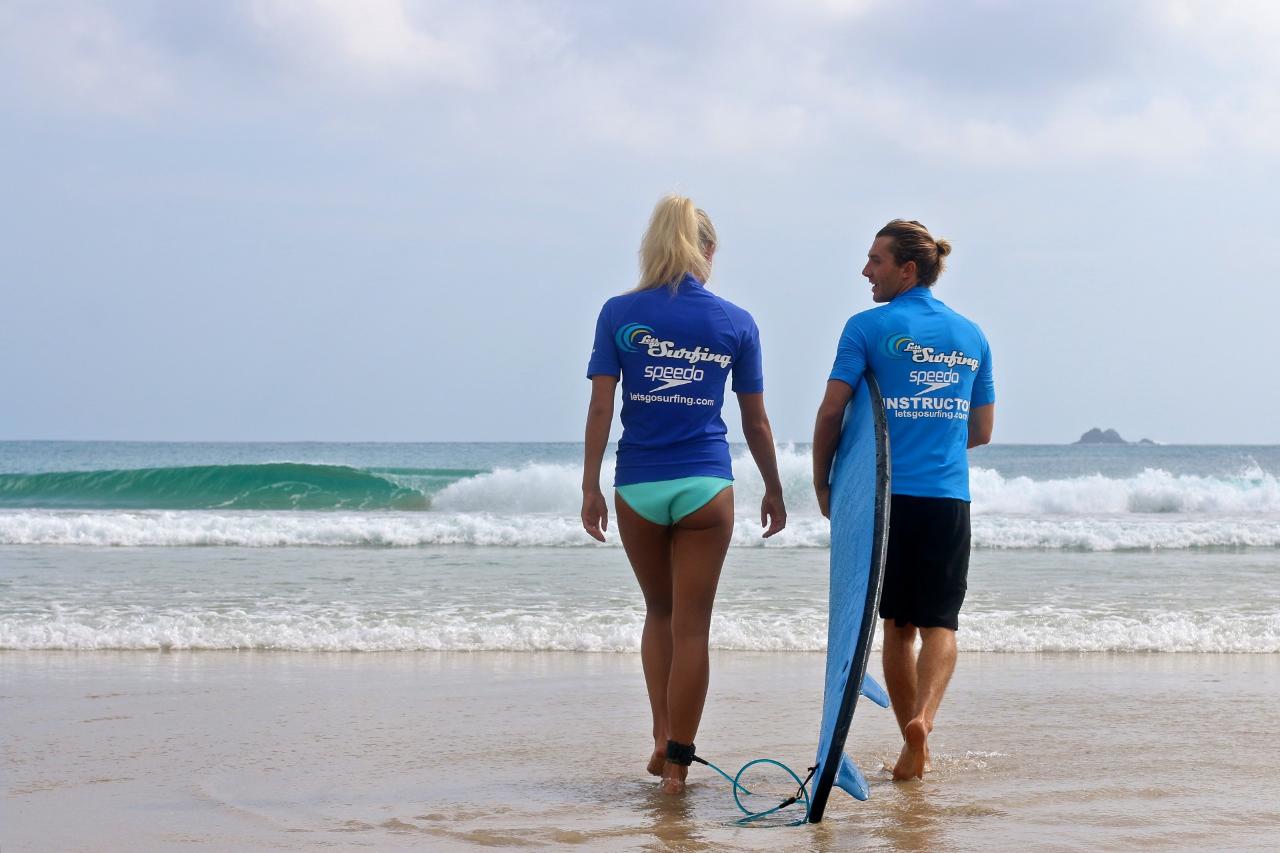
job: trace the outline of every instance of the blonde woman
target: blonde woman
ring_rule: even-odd
[[[708,634],[718,579],[734,528],[731,460],[721,411],[728,377],[738,398],[746,441],[766,485],[760,515],[766,538],[784,529],[786,516],[771,429],[764,406],[762,364],[758,330],[749,313],[707,290],[717,238],[710,219],[686,197],[671,195],[658,201],[640,249],[641,280],[634,290],[607,300],[600,313],[588,372],[593,386],[585,433],[582,521],[587,533],[603,542],[609,511],[600,487],[601,461],[608,440],[619,376],[623,385],[622,432],[616,457],[615,502],[622,542],[644,597],[647,613],[642,638],[642,662],[653,718],[654,748],[647,772],[662,777],[661,790],[670,794],[683,793],[709,682]]]

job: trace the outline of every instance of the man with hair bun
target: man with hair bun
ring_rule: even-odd
[[[967,449],[989,443],[994,421],[995,396],[989,345],[980,327],[934,298],[932,290],[951,250],[950,242],[935,239],[920,222],[896,219],[877,232],[862,273],[870,281],[872,300],[882,305],[855,315],[846,322],[816,421],[813,443],[814,485],[821,512],[829,517],[829,475],[847,403],[867,369],[877,377],[886,408],[892,465],[890,525],[880,616],[884,621],[883,661],[886,684],[904,743],[893,771],[895,781],[919,778],[929,769],[928,736],[955,665],[958,616],[966,591],[970,543],[970,515]]]

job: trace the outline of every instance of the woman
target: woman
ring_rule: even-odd
[[[646,616],[642,639],[642,661],[653,718],[654,749],[647,771],[662,778],[663,793],[682,794],[708,687],[708,635],[716,586],[734,527],[731,461],[721,412],[727,376],[732,375],[746,441],[765,483],[760,519],[768,538],[784,528],[786,517],[771,428],[764,408],[762,366],[757,327],[749,313],[706,290],[716,246],[715,231],[707,215],[686,198],[672,194],[658,201],[640,250],[641,280],[634,290],[608,300],[600,312],[587,374],[593,385],[586,426],[582,518],[586,532],[603,542],[609,511],[600,487],[601,460],[608,441],[619,375],[623,383],[622,436],[618,446],[615,477],[615,504],[622,541],[646,602]]]

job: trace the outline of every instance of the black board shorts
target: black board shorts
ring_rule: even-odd
[[[920,497],[894,494],[892,498],[885,572],[879,614],[884,619],[893,619],[896,626],[941,627],[958,630],[958,615],[966,593],[971,539],[969,503],[960,499]]]

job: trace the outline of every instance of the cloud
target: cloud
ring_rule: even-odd
[[[27,95],[39,100],[42,93],[52,93],[75,109],[123,115],[141,115],[169,101],[176,93],[176,82],[164,57],[107,8],[95,4],[19,2],[0,7],[0,72],[6,68]]]
[[[247,95],[267,94],[290,104],[379,105],[436,125],[436,131],[536,145],[549,143],[526,137],[532,127],[556,137],[560,151],[594,147],[632,155],[669,156],[676,135],[685,151],[763,163],[787,156],[890,147],[954,166],[1035,168],[1098,163],[1180,168],[1237,153],[1266,157],[1280,156],[1280,71],[1271,55],[1280,35],[1280,5],[1242,0],[1209,7],[1192,2],[1076,3],[1034,8],[993,0],[967,4],[838,0],[802,5],[772,2],[646,9],[643,20],[610,6],[396,0],[238,0],[217,8],[224,32],[196,59],[189,43],[173,37],[165,18],[215,14],[157,3],[118,7],[81,2],[19,4],[0,14],[0,63],[76,109],[126,114],[187,108],[234,112]],[[677,29],[662,25],[677,9],[690,9]]]
[[[336,80],[352,80],[372,88],[430,82],[469,89],[493,88],[519,64],[556,49],[562,39],[554,26],[532,7],[511,3],[498,11],[476,4],[390,0],[251,0],[246,18],[256,37],[289,71]]]

